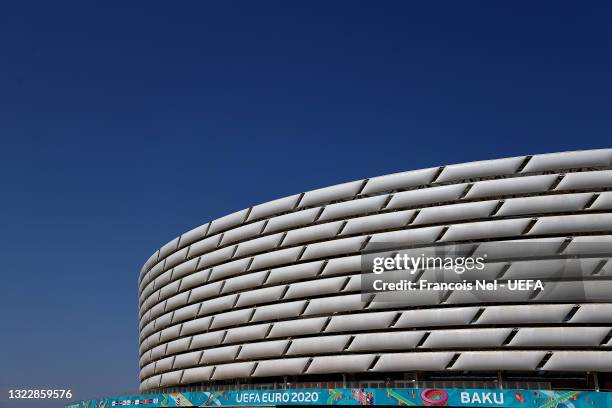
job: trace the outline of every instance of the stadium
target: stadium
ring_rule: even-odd
[[[612,266],[612,149],[515,157],[434,167],[349,182],[289,196],[238,211],[195,228],[166,243],[147,260],[139,275],[140,391],[141,395],[170,395],[196,404],[239,405],[337,404],[515,406],[535,398],[536,405],[610,406],[612,383]],[[394,294],[394,299],[366,289],[366,254],[383,250],[395,253],[386,244],[401,245],[401,250],[423,252],[451,246],[471,255],[486,254],[486,269],[455,276],[419,270],[409,280],[415,281],[436,275],[441,281],[486,279],[542,281],[544,286],[515,290],[501,289],[489,292],[446,290]]]

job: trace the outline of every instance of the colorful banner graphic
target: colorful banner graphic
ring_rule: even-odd
[[[67,405],[66,408],[108,408],[122,406],[149,408],[157,407],[214,406],[222,407],[243,406],[308,405],[389,405],[420,406],[483,407],[536,408],[612,408],[612,392],[574,391],[561,390],[553,391],[525,390],[459,389],[428,388],[424,389],[401,388],[389,389],[367,388],[343,388],[341,389],[303,389],[201,392],[174,393],[89,400]]]

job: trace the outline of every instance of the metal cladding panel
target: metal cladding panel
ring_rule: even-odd
[[[397,315],[397,312],[377,312],[375,313],[370,313],[351,315],[336,316],[332,317],[330,322],[324,331],[328,332],[337,332],[361,330],[380,329],[389,328],[394,319]]]
[[[216,282],[195,288],[190,291],[189,302],[193,302],[197,301],[211,298],[216,296],[220,294],[220,291],[223,285],[223,282]],[[208,276],[208,270],[207,273]]]
[[[142,344],[140,349],[139,350],[142,354],[145,350],[149,350],[152,347],[159,345],[159,340],[160,332],[157,332],[152,335],[146,338],[144,342]]]
[[[605,281],[578,281],[556,282],[547,284],[541,292],[539,292],[535,298],[538,301],[549,301],[553,302],[562,301],[574,301],[578,302],[584,299],[597,302],[612,301],[612,281]]]
[[[305,207],[323,203],[326,203],[347,198],[354,197],[359,191],[364,183],[365,182],[360,180],[314,190],[305,193],[299,204],[300,207]]]
[[[173,371],[175,372],[170,372],[162,374],[162,378],[160,384],[161,387],[173,385],[178,384],[180,380],[182,373],[183,375],[182,371]]]
[[[478,246],[473,255],[475,257],[486,255],[487,261],[491,262],[497,259],[503,259],[551,256],[558,253],[564,243],[565,238],[532,238],[528,239],[497,241],[478,243]]]
[[[436,182],[443,182],[467,179],[510,174],[515,173],[524,161],[526,157],[514,157],[510,158],[500,159],[457,164],[446,166],[436,180]]]
[[[494,329],[470,329],[448,330],[432,331],[423,344],[422,348],[442,348],[465,347],[471,347],[475,348],[482,347],[496,347],[501,346],[504,341],[511,333],[511,329],[507,328],[496,328]]]
[[[139,300],[142,304],[144,300],[148,298],[150,294],[154,293],[154,281],[153,281],[149,283],[143,288],[139,297]]]
[[[266,253],[259,255],[254,256],[251,265],[249,269],[253,270],[275,266],[279,266],[295,262],[298,258],[302,251],[303,247],[295,247],[276,251],[271,253]]]
[[[204,270],[194,273],[183,278],[180,282],[180,286],[179,290],[182,291],[193,288],[203,285],[208,279],[210,274],[210,270]]]
[[[178,292],[180,284],[180,281],[175,281],[165,286],[160,289],[160,299],[166,299],[171,296],[176,294]]]
[[[288,359],[268,360],[259,362],[255,371],[253,374],[254,377],[263,377],[283,375],[292,375],[301,374],[309,360],[309,358],[292,358]]]
[[[283,233],[276,234],[265,236],[240,243],[234,255],[236,257],[240,257],[245,255],[249,255],[269,250],[278,247],[283,237]]]
[[[294,209],[299,201],[300,194],[295,194],[295,195],[278,199],[268,202],[252,207],[252,210],[247,219],[249,221],[267,217]]]
[[[289,337],[308,334],[319,333],[321,332],[323,327],[327,320],[326,316],[320,318],[302,319],[292,320],[275,323],[272,328],[268,337],[272,338],[279,337]]]
[[[535,193],[548,191],[558,177],[557,175],[539,175],[537,176],[530,176],[511,178],[488,180],[476,182],[468,192],[465,198],[470,199],[488,197],[494,197],[518,194]]]
[[[166,258],[165,266],[165,270],[173,267],[181,263],[186,260],[187,255],[188,251],[188,248],[184,248],[172,254]]]
[[[139,367],[141,367],[141,368],[148,364],[151,360],[151,353],[152,352],[148,351],[144,353],[143,352],[139,360]]]
[[[169,311],[174,310],[181,306],[184,306],[187,302],[187,301],[189,294],[188,292],[183,292],[168,299],[166,303],[166,310]]]
[[[252,373],[256,363],[252,362],[243,362],[239,363],[234,363],[221,365],[217,365],[212,377],[213,380],[218,380],[249,377],[251,373]]]
[[[341,288],[346,284],[349,278],[345,277],[334,277],[330,278],[325,278],[291,284],[283,299],[300,298],[319,295],[323,294],[336,293],[340,292]]]
[[[579,236],[573,237],[571,241],[565,248],[562,253],[566,255],[600,254],[607,251],[608,249],[612,247],[612,235],[597,235],[593,236]]]
[[[164,270],[164,266],[165,260],[161,260],[153,266],[149,272],[146,276],[149,280],[151,280],[155,278],[161,274]]]
[[[478,307],[459,307],[457,308],[431,309],[411,310],[402,312],[401,316],[397,322],[393,327],[398,328],[425,327],[432,326],[448,326],[469,324],[477,313],[479,309]]]
[[[181,328],[180,335],[185,335],[197,333],[205,332],[208,328],[212,319],[211,317],[205,317],[183,323]]]
[[[266,283],[277,283],[295,281],[303,279],[312,278],[318,274],[321,270],[323,265],[323,261],[316,261],[314,262],[304,263],[277,268],[271,270]]]
[[[186,384],[197,383],[209,380],[212,373],[213,367],[198,367],[196,368],[191,368],[183,370],[183,375],[181,380],[181,384]]]
[[[170,370],[172,368],[172,364],[174,359],[174,357],[169,357],[158,360],[155,365],[155,374]]]
[[[150,377],[148,380],[148,388],[159,388],[161,379],[161,375],[155,375],[157,376]]]
[[[241,273],[245,272],[250,262],[250,258],[237,259],[239,260],[232,261],[213,267],[210,276],[210,280],[216,280],[234,276]]]
[[[530,219],[511,219],[507,220],[485,221],[480,222],[461,224],[451,225],[440,241],[453,241],[470,240],[492,238],[501,237],[516,236],[520,236],[530,222]]]
[[[235,245],[212,251],[201,256],[200,261],[199,267],[204,268],[216,265],[230,260],[235,250]]]
[[[212,221],[207,235],[211,235],[221,231],[236,227],[244,222],[249,211],[249,209],[244,209],[225,216]]]
[[[510,267],[503,277],[505,279],[529,279],[534,278],[546,280],[552,280],[574,278],[582,278],[591,275],[600,263],[600,259],[594,259],[585,258],[581,259],[565,259],[549,260],[525,261],[512,263]]]
[[[263,233],[276,232],[286,230],[313,223],[321,209],[318,208],[308,209],[294,212],[269,219]]]
[[[237,303],[236,304],[237,307],[266,303],[272,301],[278,301],[281,297],[284,291],[286,286],[282,285],[283,286],[276,286],[260,289],[250,291],[241,293]]]
[[[430,168],[428,169],[416,170],[376,177],[369,179],[362,192],[364,194],[369,194],[413,187],[429,184],[434,178],[438,171],[438,168]]]
[[[578,310],[571,318],[569,322],[572,323],[612,323],[612,304],[582,304]]]
[[[253,313],[253,309],[242,309],[223,313],[215,315],[213,321],[211,325],[211,329],[236,325],[243,324],[248,322],[252,313]]]
[[[155,320],[155,326],[156,330],[167,326],[171,323],[172,317],[172,313],[168,313],[166,314],[161,316]]]
[[[355,275],[350,277],[349,281],[346,285],[342,290],[342,292],[347,292],[360,291],[362,283],[361,282],[361,275]]]
[[[298,244],[316,241],[318,240],[331,238],[337,235],[343,223],[342,221],[336,221],[302,228],[288,231],[283,242],[283,246],[290,246]]]
[[[286,354],[289,355],[312,355],[338,352],[342,352],[350,339],[350,335],[341,335],[339,336],[323,336],[303,338],[294,339]]]
[[[487,307],[475,323],[479,324],[518,324],[541,323],[561,323],[572,309],[574,305],[544,305],[539,304],[535,305],[521,305],[491,306]]]
[[[542,369],[546,371],[595,371],[608,372],[612,371],[612,351],[556,351],[544,365]]]
[[[612,192],[604,192],[599,195],[599,196],[595,201],[590,207],[590,209],[595,210],[607,210],[612,209]]]
[[[577,151],[554,153],[533,156],[527,164],[522,170],[522,172],[533,172],[549,170],[566,169],[584,167],[597,167],[610,165],[612,161],[612,149],[602,149],[600,150],[595,150]]]
[[[611,277],[612,275],[612,260],[607,260],[604,266],[597,272],[596,276],[604,276]]]
[[[372,215],[349,219],[346,225],[339,235],[350,235],[378,231],[405,226],[406,226],[415,214],[415,210],[405,210],[402,211]]]
[[[158,360],[165,355],[166,344],[162,344],[153,348],[151,351],[151,355],[152,359],[157,360]]]
[[[226,280],[221,293],[228,293],[255,287],[261,286],[268,273],[267,271],[262,271],[260,272],[250,273],[237,277],[231,278]]]
[[[140,274],[141,279],[144,277],[145,273],[149,271],[157,261],[158,260],[159,250],[158,250],[150,256],[145,263],[142,268]]]
[[[383,242],[395,244],[406,244],[413,245],[433,243],[443,230],[442,226],[437,226],[435,227],[429,227],[412,229],[381,233],[372,235],[372,237],[369,244],[371,244]]]
[[[281,356],[286,348],[289,342],[288,340],[278,340],[274,341],[270,341],[255,343],[250,343],[246,344],[242,347],[238,356],[239,359],[245,359],[268,358]]]
[[[253,223],[247,224],[230,230],[225,232],[222,237],[220,244],[222,246],[229,244],[235,243],[241,241],[254,237],[261,233],[262,230],[265,223],[265,221],[259,221]]]
[[[143,367],[140,371],[140,379],[148,377],[154,374],[155,367],[156,363],[154,362],[155,363],[151,363]]]
[[[195,258],[185,262],[181,263],[174,268],[172,272],[172,279],[176,279],[184,277],[193,273],[198,265],[199,258]]]
[[[214,313],[221,311],[228,310],[232,309],[235,303],[237,296],[238,295],[234,294],[208,300],[201,303],[201,307],[198,316],[208,315]]]
[[[545,355],[546,351],[477,351],[471,352],[462,352],[450,369],[455,370],[489,370],[493,371],[502,370],[515,370],[520,371],[535,370],[538,365]]]
[[[509,346],[527,347],[532,346],[598,346],[611,330],[611,327],[573,327],[554,327],[532,328],[521,328],[516,335],[510,342]]]
[[[467,186],[466,184],[459,184],[457,185],[452,185],[411,190],[394,194],[392,198],[385,208],[388,209],[397,209],[409,207],[416,207],[430,204],[457,200],[465,190]]]
[[[165,284],[171,280],[172,272],[172,270],[168,270],[160,275],[154,280],[154,284],[153,285],[155,289],[159,289],[163,287]]]
[[[328,260],[323,270],[322,275],[332,275],[343,274],[351,272],[359,272],[361,269],[361,255],[356,255],[354,256],[336,258]]]
[[[437,305],[441,304],[447,293],[445,290],[428,290],[416,291],[409,296],[394,300],[395,306],[399,308],[406,308],[416,306]],[[389,306],[389,300],[384,293],[376,293],[368,309],[380,309],[382,308],[387,309]]]
[[[190,348],[191,350],[197,349],[220,345],[223,339],[224,331],[214,331],[193,336],[192,343],[191,341]]]
[[[312,315],[347,311],[360,310],[365,306],[365,302],[363,302],[361,294],[355,294],[351,295],[348,295],[311,299],[303,315]]]
[[[269,330],[270,324],[260,324],[256,325],[251,325],[243,327],[228,329],[225,337],[223,341],[225,343],[232,343],[260,339],[264,338]]]
[[[165,301],[162,302],[157,304],[150,309],[151,314],[151,318],[155,318],[163,314],[165,310]]]
[[[561,191],[564,190],[574,190],[597,189],[604,188],[612,186],[612,170],[606,170],[602,171],[583,172],[575,173],[568,173],[555,189]]]
[[[285,318],[298,316],[304,309],[307,301],[305,300],[300,301],[288,302],[257,307],[251,321],[254,322],[272,320],[276,320]]]
[[[374,355],[340,355],[338,356],[334,356],[314,357],[310,365],[307,370],[307,374],[318,374],[344,372],[366,372],[376,356]]]
[[[333,204],[327,205],[324,209],[319,219],[321,221],[339,218],[347,218],[352,216],[374,212],[380,210],[388,198],[385,194],[381,196],[377,196],[359,199]]]
[[[371,371],[376,372],[416,371],[436,371],[443,370],[449,363],[453,357],[454,352],[424,352],[420,353],[404,353],[382,354],[377,362]]]
[[[182,325],[176,325],[163,329],[160,334],[160,342],[165,342],[171,339],[178,337],[180,332],[181,326]]]
[[[404,331],[402,332],[390,332],[372,333],[358,334],[354,336],[354,340],[349,346],[348,351],[369,351],[392,350],[399,350],[415,348],[426,332],[414,331]]]
[[[189,245],[204,238],[209,225],[208,223],[197,227],[185,233],[181,236],[179,246],[182,247]]]
[[[592,197],[591,193],[584,193],[580,194],[554,195],[515,198],[506,200],[495,216],[506,216],[532,214],[540,214],[544,213],[561,212],[579,211],[583,209]]]
[[[181,338],[183,339],[179,339],[169,342],[167,345],[166,353],[167,355],[182,352],[187,350],[190,342],[192,338]]]
[[[239,350],[240,346],[236,345],[231,346],[227,346],[208,349],[204,350],[201,360],[201,363],[208,365],[212,363],[225,362],[234,360]]]
[[[366,237],[354,237],[352,238],[345,238],[329,241],[311,244],[307,246],[305,251],[303,254],[301,259],[306,260],[351,253],[358,252],[364,244]]]
[[[188,257],[192,258],[212,251],[217,248],[220,241],[221,237],[220,235],[215,235],[201,240],[194,243],[189,247]]]
[[[499,286],[497,290],[483,290],[475,289],[471,291],[457,290],[453,291],[445,302],[447,304],[483,303],[504,302],[528,302],[534,293],[535,289],[517,290],[512,290],[507,286],[503,287]]]
[[[199,362],[202,354],[201,350],[193,352],[182,354],[177,355],[174,360],[173,369],[177,369],[196,366]]]
[[[154,329],[155,321],[151,321],[141,329],[139,338],[142,340],[152,333],[153,333]]]
[[[598,214],[595,218],[590,214],[572,215],[561,216],[541,217],[531,230],[529,231],[529,235],[548,234],[559,234],[583,232],[612,231],[612,214]]]
[[[456,220],[461,220],[483,218],[489,216],[499,203],[498,201],[486,201],[482,202],[478,202],[429,207],[421,210],[413,222],[412,225],[424,224],[443,223]]]

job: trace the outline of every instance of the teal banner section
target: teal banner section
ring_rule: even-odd
[[[602,392],[558,390],[497,390],[487,389],[403,388],[386,389],[378,388],[343,388],[339,389],[305,389],[251,390],[207,392],[192,392],[159,394],[87,400],[67,405],[66,408],[104,408],[134,406],[145,408],[161,407],[210,406],[226,407],[239,406],[310,405],[392,405],[417,406],[486,407],[539,408],[612,408],[612,392]]]

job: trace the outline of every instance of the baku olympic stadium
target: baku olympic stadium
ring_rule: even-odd
[[[491,389],[588,390],[601,395],[612,388],[612,264],[612,149],[605,149],[515,157],[434,167],[359,180],[293,195],[240,210],[190,230],[163,245],[145,263],[139,275],[140,394],[183,393],[212,390],[377,388],[400,389],[419,387],[430,389]],[[473,253],[490,249],[484,278],[542,280],[544,288],[527,287],[519,291],[499,290],[487,297],[461,291],[443,290],[431,295],[404,293],[399,301],[377,301],[377,293],[363,293],[362,255],[372,243],[399,242],[414,248],[430,248],[445,245],[470,245]],[[415,405],[429,405],[424,397]]]

